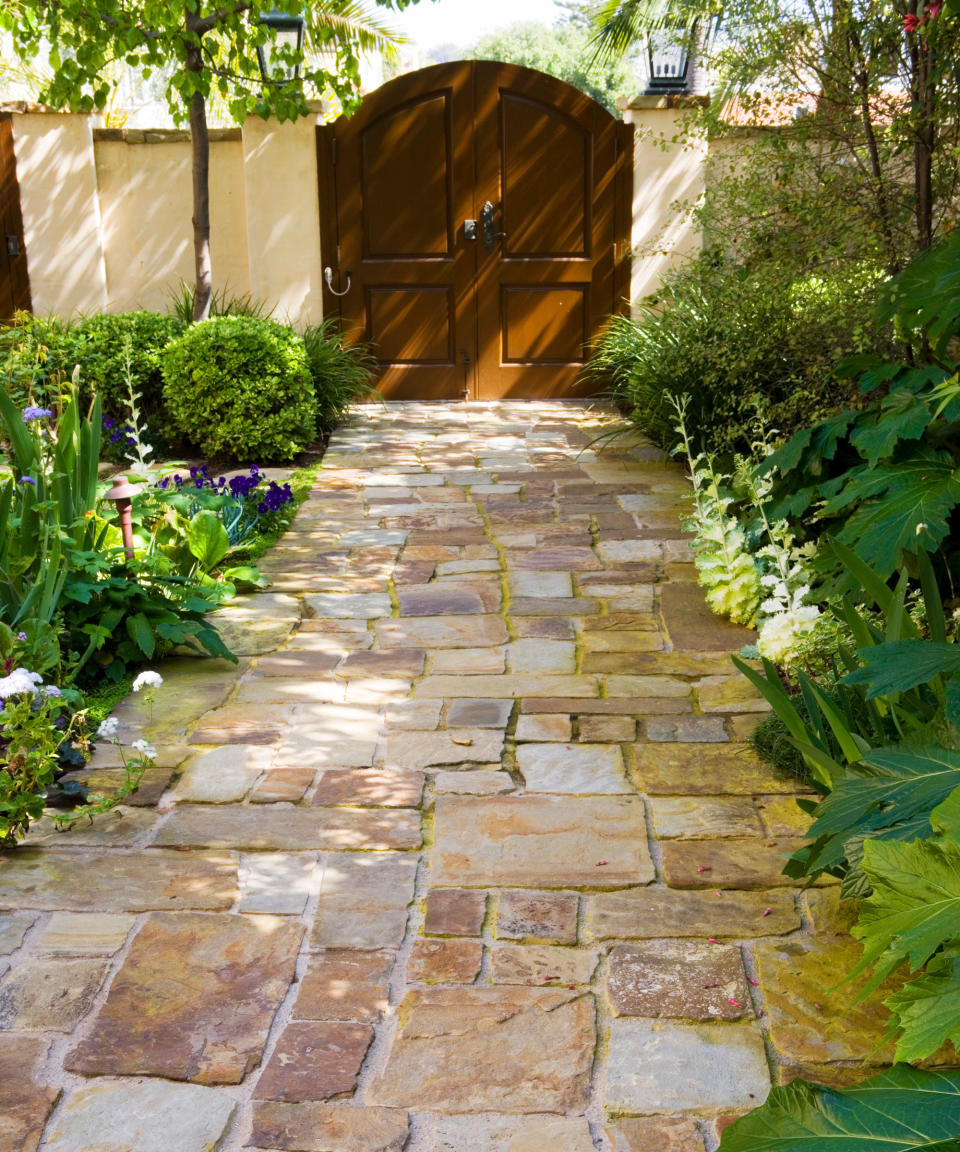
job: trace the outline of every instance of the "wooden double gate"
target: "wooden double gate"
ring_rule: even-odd
[[[573,86],[529,69],[492,62],[466,61],[436,66],[398,78],[372,93],[354,114],[318,129],[322,254],[328,267],[323,314],[340,314],[347,331],[372,343],[382,366],[380,390],[393,399],[529,398],[573,396],[591,342],[606,316],[622,307],[628,289],[633,160],[632,129]]]

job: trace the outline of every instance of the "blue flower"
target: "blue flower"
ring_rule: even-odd
[[[36,486],[36,480],[29,476],[25,475],[20,478],[19,483],[24,484],[28,484]]]
[[[122,439],[122,433],[118,432],[110,434],[109,438],[112,443],[115,443]]]
[[[108,431],[113,428],[115,424],[114,420],[103,416],[102,421],[102,425],[103,429]]]
[[[22,411],[22,418],[25,423],[51,416],[53,410],[32,406],[27,406]]]

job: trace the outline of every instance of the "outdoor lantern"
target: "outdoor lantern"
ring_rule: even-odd
[[[273,63],[272,58],[275,47],[287,47],[299,54],[302,50],[305,30],[305,19],[301,16],[274,10],[261,16],[258,22],[275,32],[275,39],[257,47],[258,62],[263,79],[267,82],[283,84],[295,78],[299,73],[299,64],[291,64],[286,61]]]
[[[120,477],[115,482],[113,486],[105,495],[105,499],[115,502],[119,517],[125,554],[127,559],[133,559],[134,553],[132,518],[132,498],[139,493],[140,488],[132,483],[125,477]]]
[[[656,29],[647,35],[646,49],[648,78],[647,95],[653,95],[688,92],[688,74],[690,70],[691,55],[690,48],[697,32],[695,28],[671,27]]]

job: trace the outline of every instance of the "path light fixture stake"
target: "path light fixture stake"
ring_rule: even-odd
[[[305,28],[305,20],[303,16],[274,10],[261,16],[258,22],[275,33],[275,42],[268,41],[256,49],[260,71],[265,82],[282,85],[298,77],[300,67],[299,62],[291,64],[281,60],[273,60],[274,47],[287,47],[296,53],[298,58],[302,52]]]
[[[133,528],[132,521],[132,498],[140,492],[140,488],[130,482],[128,478],[122,477],[116,480],[112,488],[105,495],[105,499],[115,502],[118,513],[126,558],[131,561],[134,557]]]

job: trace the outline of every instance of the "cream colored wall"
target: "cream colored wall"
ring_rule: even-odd
[[[695,203],[703,196],[707,146],[705,141],[685,145],[670,142],[680,131],[684,110],[673,106],[669,97],[638,97],[624,111],[624,120],[635,125],[635,162],[632,236],[633,256],[631,298],[635,305],[659,287],[663,273],[700,249],[700,233],[687,216],[674,208],[677,202]]]
[[[166,140],[163,133],[98,133],[94,143],[106,271],[108,310],[117,312],[141,308],[164,311],[181,281],[194,282],[192,207],[191,145],[187,138]],[[235,139],[211,140],[210,151],[211,254],[215,289],[242,296],[250,291],[246,229],[243,152],[238,132]]]
[[[300,326],[322,320],[322,274],[316,144],[317,113],[290,123],[265,122],[255,117],[248,119],[243,128],[243,150],[246,191],[247,241],[250,258],[250,281],[253,295],[276,306],[276,315]]]
[[[90,116],[38,112],[14,113],[13,118],[14,143],[33,309],[37,315],[55,314],[65,317],[104,309],[107,303],[106,273],[101,242],[101,221]]]

